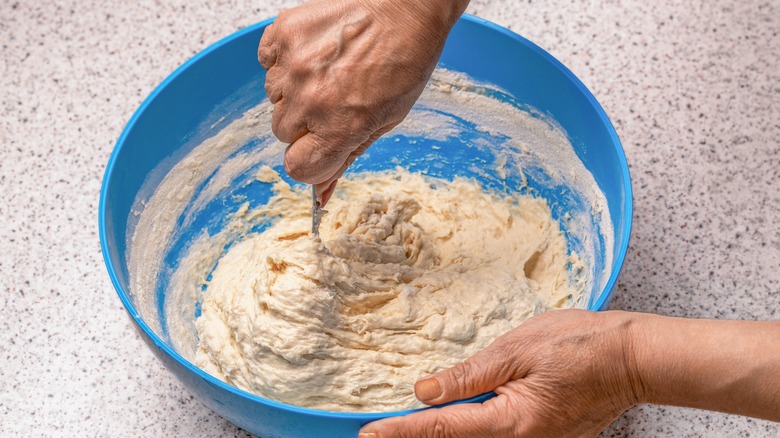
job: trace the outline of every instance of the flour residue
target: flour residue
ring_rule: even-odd
[[[566,242],[544,199],[527,196],[498,196],[485,193],[472,179],[440,180],[398,170],[358,174],[341,181],[317,237],[311,235],[310,197],[306,189],[289,190],[285,183],[277,182],[277,195],[258,210],[241,209],[234,219],[235,224],[251,223],[254,215],[282,216],[270,229],[246,236],[220,257],[204,294],[201,314],[196,323],[199,340],[195,364],[216,376],[244,390],[298,406],[339,411],[382,411],[422,407],[413,394],[414,381],[460,362],[534,314],[571,305],[581,293],[580,270],[570,271],[568,265],[582,266],[576,253],[567,254]],[[198,264],[204,256],[199,242],[181,265]]]
[[[152,329],[190,361],[202,363],[209,372],[240,387],[288,402],[307,404],[292,395],[296,390],[262,391],[261,386],[280,383],[272,378],[267,382],[252,381],[251,372],[233,370],[233,374],[203,359],[195,320],[201,305],[206,305],[221,260],[233,251],[262,237],[257,231],[278,232],[279,225],[298,226],[294,217],[303,187],[290,185],[264,166],[279,168],[285,146],[270,134],[271,105],[266,101],[241,114],[205,141],[196,145],[173,166],[162,164],[154,183],[152,196],[143,191],[133,210],[138,222],[128,237],[131,290],[137,309]],[[563,296],[568,298],[558,304],[585,307],[591,294],[600,292],[606,283],[612,262],[613,231],[603,194],[576,155],[564,132],[553,122],[529,108],[523,108],[504,99],[501,90],[475,82],[461,74],[437,69],[424,93],[404,123],[386,135],[388,145],[377,145],[365,160],[356,162],[354,178],[360,180],[362,172],[373,169],[371,155],[395,144],[406,146],[408,152],[421,137],[436,143],[422,155],[407,154],[391,159],[404,167],[417,166],[415,179],[427,174],[436,181],[445,180],[448,169],[464,169],[471,184],[499,200],[520,190],[526,193],[522,198],[546,205],[553,229],[563,230],[564,287],[536,309],[548,309]],[[403,380],[365,392],[375,406],[360,408],[349,392],[326,391],[319,395],[333,398],[319,407],[334,409],[342,402],[353,410],[391,410],[411,404],[409,389],[415,378],[435,368],[433,358]],[[533,301],[530,312],[507,315],[500,327],[485,331],[484,339],[472,342],[476,348],[531,314],[539,302]],[[475,151],[483,157],[466,162],[451,162],[453,138],[466,145],[460,148]],[[465,348],[439,355],[440,366],[447,366],[474,352]],[[549,204],[537,198],[545,186],[555,191],[556,201]],[[380,401],[390,395],[398,396],[398,404],[382,405]],[[346,201],[346,191],[334,199],[334,206]],[[575,292],[570,303],[566,287]],[[324,234],[322,244],[332,254]],[[294,378],[288,382],[292,389],[297,384]],[[334,216],[323,221],[324,229]],[[517,195],[512,202],[522,203]],[[349,191],[349,181],[342,188]],[[373,385],[368,378],[363,385]]]

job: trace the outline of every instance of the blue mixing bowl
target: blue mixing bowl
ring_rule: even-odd
[[[273,401],[242,391],[207,374],[185,359],[172,348],[165,335],[156,333],[138,312],[130,287],[127,258],[128,236],[133,220],[132,208],[153,170],[166,163],[173,166],[187,144],[203,133],[197,132],[206,120],[214,117],[214,109],[243,89],[248,100],[236,103],[237,107],[256,103],[263,97],[262,84],[265,73],[256,60],[256,48],[264,29],[272,20],[268,20],[238,32],[214,44],[184,64],[157,87],[134,114],[122,133],[110,158],[103,181],[99,210],[99,227],[102,250],[110,277],[138,332],[154,353],[191,393],[220,415],[248,431],[266,438],[283,437],[354,437],[362,424],[391,415],[401,415],[410,411],[371,414],[330,412],[296,407]],[[594,290],[586,304],[593,311],[605,308],[610,298],[627,251],[632,217],[631,185],[626,160],[617,135],[606,114],[593,96],[573,74],[544,50],[508,30],[474,16],[464,16],[452,30],[441,58],[441,64],[452,70],[463,72],[476,80],[495,85],[506,91],[515,102],[532,107],[552,119],[564,130],[576,153],[605,195],[613,226],[611,266],[604,266],[609,275],[600,290]],[[226,121],[218,118],[212,127]]]

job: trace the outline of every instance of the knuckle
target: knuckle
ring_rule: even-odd
[[[270,46],[275,38],[275,32],[277,28],[275,23],[272,23],[265,27],[260,40],[260,47],[266,47]]]
[[[322,13],[311,13],[311,11],[307,12],[306,5],[301,5],[288,8],[282,8],[274,22],[279,24],[279,30],[283,29],[291,35],[295,29],[302,29],[311,27],[312,25],[316,25],[320,19]]]
[[[289,139],[290,135],[289,131],[286,127],[284,116],[278,111],[274,111],[272,118],[272,131],[275,136],[281,141],[287,143],[291,142]]]
[[[283,74],[282,70],[279,66],[274,66],[274,67],[267,69],[265,81],[266,85],[270,84],[274,84],[278,83],[280,78]]]
[[[296,141],[300,136],[300,132],[297,128],[295,124],[287,123],[283,121],[277,124],[276,126],[272,126],[272,130],[274,131],[274,134],[281,142],[290,144]]]
[[[432,424],[430,430],[430,436],[433,438],[445,438],[451,436],[450,432],[450,428],[448,423],[441,415],[437,415],[432,419]]]
[[[272,81],[270,77],[267,77],[264,85],[264,89],[266,93],[268,96],[272,95],[274,90],[275,90],[275,85],[274,81]]]
[[[280,24],[281,24],[290,18],[291,10],[288,8],[284,8],[279,11],[279,12],[274,22]]]
[[[258,60],[263,67],[267,69],[271,67],[275,63],[277,44],[276,26],[273,23],[268,26],[264,30],[258,46],[257,54]]]
[[[280,72],[277,67],[272,67],[267,72],[264,85],[264,89],[267,96],[272,103],[276,104],[281,97],[283,92],[282,87],[283,83],[280,79]]]
[[[267,69],[271,67],[273,63],[272,60],[272,55],[271,48],[264,46],[260,46],[258,50],[257,58],[262,67]]]
[[[268,82],[266,82],[264,86],[265,93],[266,95],[272,103],[275,103],[272,97],[276,94],[276,90],[273,86],[273,85]]]
[[[458,395],[465,391],[469,384],[469,380],[472,374],[473,366],[470,361],[467,360],[454,366],[449,373],[451,383],[456,394],[453,395]]]
[[[282,104],[280,103],[275,105],[273,110],[272,117],[272,131],[278,138],[278,132],[277,132],[280,128],[281,123],[283,115],[282,114]]]

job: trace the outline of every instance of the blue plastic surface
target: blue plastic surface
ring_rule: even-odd
[[[182,156],[186,151],[184,147],[205,134],[196,129],[213,115],[214,108],[242,88],[251,90],[242,105],[251,106],[265,98],[261,84],[265,73],[256,61],[256,49],[263,30],[272,20],[268,20],[231,35],[198,54],[168,77],[144,102],[128,123],[118,141],[108,164],[103,183],[99,208],[99,227],[103,254],[112,282],[142,337],[155,354],[180,381],[207,406],[237,425],[261,437],[354,437],[362,424],[379,418],[407,413],[361,414],[338,413],[299,408],[268,400],[237,389],[206,374],[180,356],[140,318],[130,294],[126,258],[126,237],[131,208],[146,177],[163,161]],[[631,225],[632,206],[630,178],[624,153],[612,124],[593,96],[572,73],[545,51],[512,32],[474,16],[464,16],[452,30],[440,62],[449,69],[461,71],[478,80],[497,85],[511,94],[516,101],[532,106],[552,118],[566,131],[577,153],[606,196],[614,228],[613,259],[610,278],[601,292],[594,295],[589,307],[595,310],[603,309],[609,301],[627,250]],[[268,195],[258,192],[246,194],[256,198]],[[379,160],[383,150],[377,147],[375,159]],[[413,143],[425,148],[424,138]]]

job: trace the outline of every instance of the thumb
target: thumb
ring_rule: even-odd
[[[415,387],[415,394],[420,401],[430,405],[437,405],[476,396],[493,390],[509,381],[524,377],[527,371],[523,363],[513,353],[517,347],[510,336],[504,335],[478,353],[453,367],[416,382]]]
[[[321,205],[323,208],[330,198],[335,188],[337,182],[348,168],[352,165],[355,160],[360,156],[380,137],[397,125],[397,123],[391,123],[382,128],[370,135],[368,139],[357,147],[354,151],[350,152],[345,161],[330,179],[324,182],[316,184],[316,192],[321,200]]]
[[[427,409],[404,416],[386,418],[365,425],[358,434],[358,438],[407,438],[411,437],[430,438],[446,437],[451,438],[466,438],[483,437],[500,438],[517,436],[514,432],[516,411],[510,406],[507,397],[498,397],[483,403],[450,405],[440,408]]]
[[[321,200],[321,207],[324,207],[330,198],[334,191],[337,183],[347,169],[351,166],[358,156],[362,155],[363,153],[373,141],[371,139],[361,145],[354,151],[350,153],[345,162],[335,174],[328,180],[322,183],[316,184],[315,189],[318,196]]]
[[[338,143],[326,140],[316,134],[308,132],[289,146],[284,155],[284,163],[285,169],[289,176],[298,181],[310,184],[321,184],[331,179],[340,169],[351,152],[356,146],[351,147],[344,143]]]

